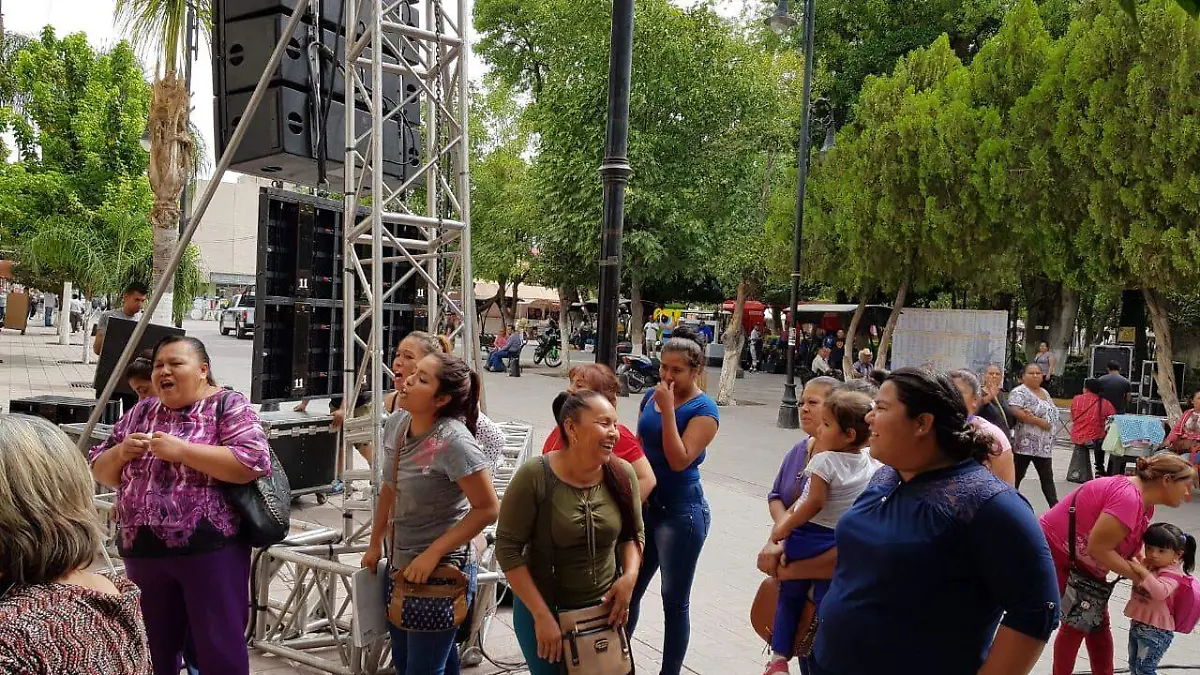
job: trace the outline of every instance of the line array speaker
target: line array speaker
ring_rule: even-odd
[[[268,90],[230,166],[239,172],[306,185],[319,184],[317,149],[323,147],[326,160],[326,178],[331,184],[344,179],[343,168],[347,78],[342,67],[347,38],[342,0],[323,0],[318,24],[301,23],[289,38],[280,65],[270,74]],[[294,0],[218,0],[214,5],[214,99],[218,152],[224,152],[274,49],[282,36],[295,5]],[[419,167],[423,148],[419,86],[415,79],[385,73],[382,93],[386,109],[404,103],[400,113],[383,122],[384,176],[404,181]],[[385,63],[416,62],[416,53],[411,44],[394,34],[393,41],[402,54],[389,47],[383,57]],[[417,25],[417,8],[402,3],[401,12],[407,24]],[[313,82],[310,56],[318,55],[322,64],[321,82]],[[355,127],[363,133],[370,125],[369,113],[359,110]],[[315,103],[314,91],[320,93],[322,101],[319,111]],[[314,144],[316,129],[321,129],[321,144]],[[367,9],[367,0],[358,0],[362,12]],[[361,141],[359,151],[366,153],[368,143]],[[368,70],[358,66],[361,75]]]

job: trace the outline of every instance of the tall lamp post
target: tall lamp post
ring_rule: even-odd
[[[795,378],[795,353],[798,335],[797,323],[803,219],[808,167],[814,39],[815,0],[805,0],[804,23],[804,70],[801,132],[797,150],[798,160],[798,176],[789,305],[790,311],[787,342],[786,381],[777,420],[778,428],[794,429],[799,427],[798,402]],[[797,22],[788,12],[788,0],[779,0],[774,14],[767,20],[767,24],[774,33],[782,35],[795,26]]]
[[[614,0],[612,11],[606,145],[605,157],[600,170],[603,182],[603,213],[600,267],[598,330],[595,361],[616,370],[616,350],[625,188],[632,170],[627,157],[634,18],[634,0]]]

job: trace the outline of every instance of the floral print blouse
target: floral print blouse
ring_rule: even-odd
[[[1043,399],[1024,385],[1020,385],[1011,392],[1008,401],[1010,408],[1021,409],[1039,418],[1050,422],[1051,426],[1050,430],[1045,430],[1032,424],[1018,422],[1014,430],[1013,451],[1017,454],[1045,458],[1051,457],[1054,440],[1061,427],[1061,419],[1057,405],[1051,400]]]
[[[215,549],[237,534],[239,518],[227,503],[220,489],[223,483],[206,474],[180,463],[166,462],[148,452],[124,465],[117,494],[118,548],[124,556],[155,556],[202,552],[196,548]],[[103,452],[120,443],[130,434],[164,432],[191,443],[227,447],[244,466],[263,475],[270,475],[270,460],[267,438],[257,414],[245,396],[237,392],[224,390],[178,410],[167,408],[156,397],[141,401],[117,422],[109,439],[93,447],[89,454],[89,463],[94,462]]]

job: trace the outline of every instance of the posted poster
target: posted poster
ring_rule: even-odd
[[[902,311],[894,334],[891,361],[892,368],[911,367],[931,367],[937,370],[946,371],[965,368],[980,374],[992,363],[1005,365],[1008,323],[1008,312],[989,310],[952,310],[909,308]]]

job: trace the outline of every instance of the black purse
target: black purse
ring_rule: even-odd
[[[1109,600],[1119,579],[1109,582],[1092,576],[1076,566],[1076,504],[1078,490],[1072,497],[1069,511],[1068,536],[1070,541],[1068,578],[1061,604],[1062,622],[1082,632],[1091,633],[1098,629],[1104,622]]]
[[[269,476],[260,477],[246,484],[223,483],[221,490],[231,508],[239,514],[241,520],[237,538],[253,547],[262,548],[279,543],[288,535],[290,527],[290,507],[291,503],[290,486],[285,470],[273,451],[269,448],[271,471]],[[228,392],[224,392],[217,405],[217,423],[219,428],[224,412]]]

